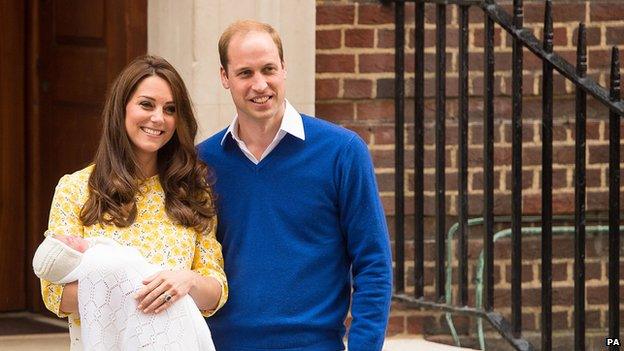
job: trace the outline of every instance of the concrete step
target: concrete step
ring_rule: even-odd
[[[58,333],[56,334],[30,334],[6,336],[0,336],[0,350],[7,351],[38,351],[42,350],[51,351],[65,351],[69,350],[70,344],[69,333]]]
[[[5,351],[37,351],[41,350],[52,351],[64,351],[69,350],[69,333],[59,333],[57,334],[37,334],[6,336],[0,336],[0,350]],[[382,351],[414,351],[418,350],[435,351],[449,351],[472,350],[474,349],[462,348],[431,342],[425,340],[420,338],[397,337],[387,338]]]
[[[473,349],[456,347],[427,341],[421,338],[409,337],[393,337],[391,338],[387,338],[384,344],[383,351],[414,351],[418,350],[435,351],[450,351],[471,350],[475,350]]]

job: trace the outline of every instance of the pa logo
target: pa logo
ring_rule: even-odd
[[[617,338],[609,338],[607,337],[605,341],[605,346],[620,346],[622,345],[619,339]]]

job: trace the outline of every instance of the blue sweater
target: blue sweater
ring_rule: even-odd
[[[348,337],[350,351],[381,351],[390,308],[391,290],[391,256],[385,217],[378,195],[373,166],[366,145],[355,133],[319,119],[302,115],[306,141],[287,134],[272,152],[257,165],[248,160],[230,135],[220,144],[226,129],[198,145],[200,157],[215,170],[217,178],[215,186],[219,222],[217,236],[222,245],[230,292],[227,304],[208,320],[217,351],[261,350],[300,351],[343,350],[344,323],[350,304],[353,318]]]

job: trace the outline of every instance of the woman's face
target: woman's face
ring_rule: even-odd
[[[174,133],[177,113],[169,84],[159,76],[149,76],[141,81],[126,106],[125,123],[126,131],[131,142],[136,156],[139,162],[145,164],[157,157],[157,151],[169,141]]]

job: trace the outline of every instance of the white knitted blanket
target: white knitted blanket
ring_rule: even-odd
[[[79,267],[63,279],[64,283],[79,280],[78,296],[81,325],[80,338],[76,334],[78,330],[72,331],[72,351],[81,350],[181,350],[187,351],[198,350],[215,350],[208,327],[191,297],[187,295],[175,302],[172,306],[158,314],[145,314],[137,309],[137,303],[133,295],[143,286],[142,279],[162,269],[148,263],[135,248],[121,246],[113,240],[100,238],[95,245],[86,251]]]

